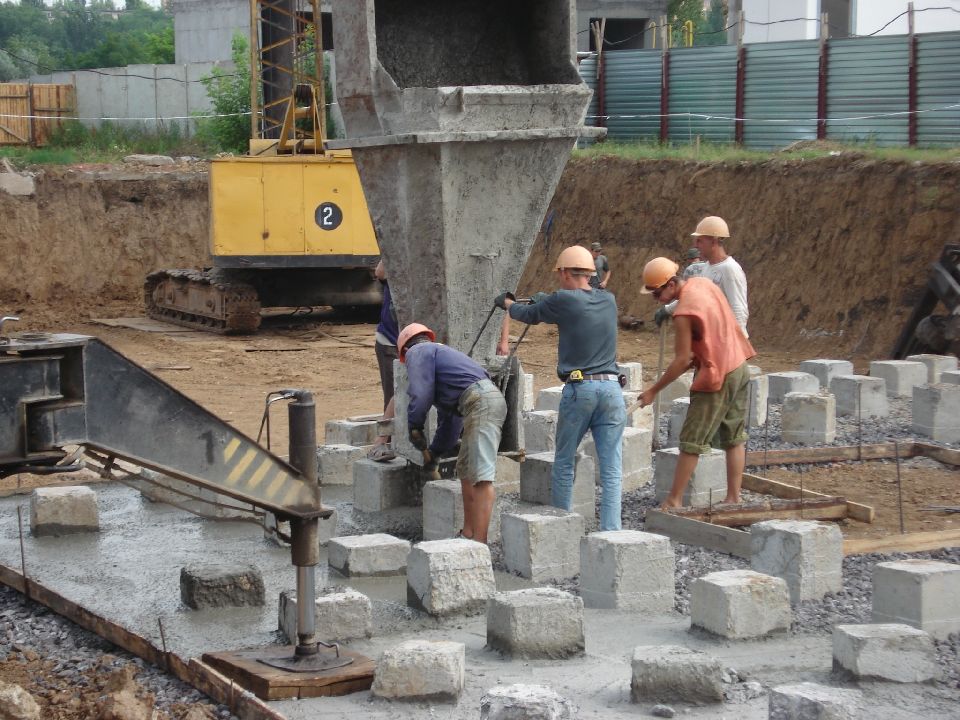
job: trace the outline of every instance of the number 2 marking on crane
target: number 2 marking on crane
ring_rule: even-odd
[[[332,202],[324,202],[317,207],[315,211],[315,223],[323,230],[331,231],[339,227],[343,220],[343,213],[339,206]]]

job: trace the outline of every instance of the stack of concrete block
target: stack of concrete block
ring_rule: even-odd
[[[905,683],[926,682],[940,678],[940,670],[933,641],[928,633],[905,624],[863,624],[859,625],[838,625],[834,627],[832,639],[834,670],[845,672],[858,679],[877,679]]]
[[[342,641],[357,638],[369,638],[372,634],[372,604],[368,597],[351,588],[333,586],[319,589],[316,599],[315,630],[316,637],[325,641]],[[281,591],[279,603],[279,628],[291,644],[298,643],[297,628],[297,599],[295,590]]]
[[[873,575],[873,598],[872,615],[874,623],[903,623],[922,630],[939,639],[944,639],[950,634],[960,631],[960,564],[949,563],[933,560],[911,559],[876,564]]]
[[[862,694],[861,690],[840,689],[808,682],[776,686],[770,690],[768,701],[768,717],[772,720],[810,720],[814,719],[833,720],[855,720],[860,717],[862,702]]]
[[[57,536],[85,532],[94,532],[99,530],[99,518],[96,494],[92,489],[84,486],[36,488],[31,494],[30,505],[30,521],[31,533],[36,536]]]
[[[960,385],[960,371],[945,371],[940,374],[940,383],[946,385]]]
[[[916,386],[913,388],[912,409],[912,426],[915,433],[928,437],[937,442],[950,443],[960,443],[960,385],[937,384]]]
[[[422,527],[422,497],[419,468],[398,457],[390,462],[377,462],[365,459],[357,460],[353,466],[353,477],[354,517],[358,525],[371,532],[382,532],[406,535],[420,531]]]
[[[913,388],[927,383],[928,370],[926,365],[921,362],[902,360],[887,360],[883,361],[874,361],[870,363],[869,373],[870,377],[879,377],[884,379],[888,397],[907,398],[912,396]]]
[[[759,427],[766,423],[767,417],[769,398],[769,379],[767,375],[762,374],[760,375],[751,376],[748,388],[748,427]]]
[[[682,500],[683,506],[704,506],[722,501],[726,494],[726,460],[724,451],[711,448],[711,451],[700,456],[697,466],[685,491]],[[679,457],[679,448],[669,448],[657,451],[654,477],[656,498],[661,503],[667,496],[672,488],[674,473]]]
[[[668,413],[668,435],[666,447],[677,447],[679,441],[680,433],[686,418],[690,405],[690,397],[675,399],[671,404]]]
[[[564,511],[551,506],[539,506],[520,512],[507,512],[502,515],[501,528],[504,562],[508,569],[536,582],[573,577],[580,572],[580,540],[584,533],[584,518],[578,513]]]
[[[937,384],[941,382],[942,373],[947,372],[956,372],[958,369],[958,357],[951,355],[921,354],[907,356],[906,361],[922,362],[927,368],[927,378],[926,382],[929,384]]]
[[[347,445],[355,447],[369,446],[374,443],[377,435],[377,419],[361,420],[328,420],[325,425],[325,445]]]
[[[799,371],[813,375],[818,379],[821,389],[829,390],[833,378],[840,375],[851,375],[854,371],[853,364],[845,360],[822,359],[808,360],[800,362]]]
[[[802,444],[832,443],[836,436],[836,402],[833,394],[819,393],[790,392],[783,399],[781,419],[781,429],[782,439],[786,442]]]
[[[658,394],[658,398],[662,404],[661,407],[669,406],[674,400],[684,397],[689,397],[690,393],[690,388],[693,381],[693,372],[688,372],[683,374],[671,383]]]
[[[830,390],[836,399],[836,413],[841,416],[868,418],[873,417],[886,417],[889,413],[889,407],[886,390],[886,384],[884,378],[858,375],[838,375],[831,380]]]
[[[670,540],[664,536],[631,530],[595,532],[580,540],[580,584],[581,596],[586,607],[636,611],[645,615],[670,613],[674,606],[674,575],[675,559]]]
[[[536,396],[534,386],[534,375],[531,373],[522,373],[522,402],[521,411],[531,411],[535,409],[535,404]]]
[[[838,527],[831,523],[789,520],[773,520],[756,523],[750,527],[751,543],[750,567],[755,571],[784,579],[788,587],[792,604],[796,605],[804,600],[819,599],[828,593],[842,590],[843,537]]]
[[[265,591],[261,571],[256,567],[251,565],[204,563],[182,567],[180,574],[180,592],[183,603],[193,609],[236,607],[263,606],[265,602]]]
[[[497,494],[516,494],[520,492],[520,483],[521,463],[517,458],[504,455],[498,455],[495,467],[495,479],[494,483]]]
[[[623,432],[621,444],[621,485],[623,493],[637,490],[650,482],[653,473],[652,464],[652,431],[648,429],[626,427]],[[595,471],[595,483],[600,486],[600,465],[595,443],[591,433],[587,433],[579,449],[593,459]]]
[[[369,577],[392,576],[405,574],[410,547],[410,542],[387,534],[370,534],[335,538],[328,543],[328,563],[330,568],[346,577]]]
[[[423,489],[423,540],[434,540],[455,537],[464,525],[463,493],[461,480],[440,480],[426,483]],[[500,537],[501,514],[507,506],[499,483],[495,482],[496,499],[488,528],[488,542],[498,542]]]
[[[820,388],[820,382],[817,377],[809,373],[796,371],[768,373],[768,398],[770,403],[779,404],[783,402],[787,394],[792,392],[817,393]]]
[[[521,465],[520,476],[520,499],[524,502],[540,505],[552,505],[552,481],[551,477],[554,460],[554,452],[528,455]],[[576,453],[572,500],[572,511],[580,514],[584,517],[587,530],[592,529],[596,523],[595,496],[595,469],[593,459],[582,453]]]
[[[535,410],[540,411],[549,410],[558,412],[564,385],[542,388],[537,395],[535,406]]]
[[[318,479],[321,486],[342,485],[353,485],[353,463],[364,458],[366,454],[365,448],[342,444],[320,445],[317,450]]]
[[[487,611],[487,645],[506,654],[519,657],[556,659],[583,654],[585,645],[583,622],[583,600],[571,594],[554,588],[532,588],[495,594],[489,601]]]
[[[410,640],[383,652],[378,661],[371,690],[373,695],[391,699],[420,700],[456,700],[463,690],[465,670],[465,647],[462,643],[442,641]]]
[[[789,588],[783,579],[748,570],[734,570],[710,573],[694,581],[690,587],[690,613],[692,625],[729,639],[739,639],[761,637],[775,632],[788,630],[792,620]]]
[[[543,452],[551,452],[555,450],[555,440],[556,426],[558,413],[554,410],[536,410],[528,412],[524,412],[523,416],[525,447],[527,455]]]
[[[549,687],[536,685],[515,684],[507,686],[497,686],[486,692],[481,699],[480,710],[480,720],[573,720],[576,716],[576,707],[567,699],[559,695]]]
[[[480,610],[485,607],[488,599],[496,589],[489,549],[487,545],[464,539],[447,539],[421,542],[413,547],[408,558],[407,575],[407,596],[409,605],[435,616],[443,616]]]
[[[717,703],[723,701],[722,669],[718,660],[704,653],[682,647],[668,646],[638,646],[634,650],[631,662],[631,701],[635,703],[650,702]]]

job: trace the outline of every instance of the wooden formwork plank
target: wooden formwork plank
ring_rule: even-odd
[[[730,527],[746,526],[766,520],[798,519],[817,520],[832,520],[845,519],[848,515],[846,500],[840,497],[825,496],[820,498],[805,500],[785,500],[779,499],[740,505],[722,505],[709,508],[681,508],[671,511],[671,514],[712,524]]]
[[[942,531],[933,531],[892,535],[881,538],[871,538],[845,539],[843,545],[844,555],[862,554],[874,552],[913,552],[954,547],[960,546],[960,528]]]
[[[797,499],[801,497],[801,491],[799,487],[761,477],[753,474],[744,473],[742,484],[743,489],[780,498]],[[846,501],[847,508],[849,517],[864,523],[872,523],[875,517],[875,511],[873,507],[855,502]],[[805,488],[802,492],[802,497],[819,498],[827,498],[832,496],[809,490]]]
[[[893,443],[868,444],[860,446],[845,446],[763,451],[751,451],[747,453],[746,462],[747,466],[776,465],[798,463],[837,462],[855,460],[894,459],[899,454],[901,458],[913,457],[916,453],[915,442],[907,439],[896,448]]]
[[[953,466],[960,466],[960,450],[952,449],[939,446],[924,442],[914,442],[915,453],[935,460],[939,462]]]
[[[645,521],[645,531],[664,535],[678,542],[704,547],[744,558],[749,558],[751,543],[750,534],[742,530],[712,524],[657,510],[652,509],[647,511]]]

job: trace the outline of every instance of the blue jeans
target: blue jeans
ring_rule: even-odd
[[[587,430],[591,430],[598,456],[601,491],[600,530],[621,530],[622,437],[626,419],[626,409],[620,385],[616,380],[566,383],[562,393],[556,429],[556,445],[555,460],[552,471],[552,503],[559,508],[571,511],[576,451]]]

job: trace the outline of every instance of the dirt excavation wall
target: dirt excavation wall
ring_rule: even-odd
[[[553,288],[552,263],[563,245],[601,240],[613,266],[611,285],[624,312],[649,321],[655,308],[649,297],[639,295],[641,267],[658,253],[678,257],[690,244],[689,234],[701,216],[720,213],[732,229],[731,251],[743,265],[749,279],[751,335],[761,347],[835,355],[883,356],[888,352],[925,282],[927,265],[937,257],[944,242],[960,240],[960,164],[920,164],[869,161],[852,155],[816,160],[775,160],[765,163],[713,165],[667,161],[636,162],[609,158],[570,161],[554,201],[551,232],[539,235],[521,283],[521,291]],[[37,176],[34,196],[13,196],[0,191],[0,247],[5,269],[0,281],[0,309],[7,314],[27,307],[51,317],[90,317],[106,304],[127,303],[131,313],[140,307],[143,276],[159,267],[196,267],[207,263],[207,174],[200,169],[157,172],[83,168],[68,170],[45,170]]]

